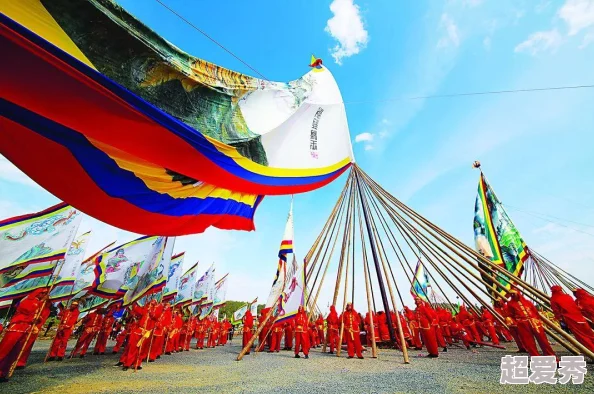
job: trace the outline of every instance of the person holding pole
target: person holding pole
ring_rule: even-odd
[[[298,311],[295,317],[295,358],[300,358],[299,352],[302,351],[304,355],[304,358],[308,359],[309,349],[310,345],[309,341],[308,324],[308,317],[302,305],[298,306]]]
[[[348,358],[351,359],[356,354],[359,359],[363,359],[360,335],[360,328],[361,320],[359,314],[354,309],[352,303],[346,303],[346,309],[340,317],[340,321],[344,327],[344,333],[346,338]]]
[[[59,314],[60,320],[57,331],[49,351],[47,361],[51,361],[55,360],[60,361],[64,359],[68,341],[78,320],[79,314],[79,303],[77,300],[73,300],[69,308],[64,308]]]
[[[248,307],[248,309],[245,314],[243,320],[243,325],[242,334],[243,332],[242,345],[245,348],[251,339],[253,334],[252,330],[254,326],[254,319],[250,309]],[[250,354],[250,353],[249,349],[246,354]]]
[[[30,335],[30,331],[40,318],[42,313],[42,309],[46,307],[46,302],[49,292],[47,288],[41,288],[32,292],[23,299],[19,304],[8,326],[6,334],[0,343],[0,382],[6,382],[11,374],[12,365],[16,363]]]

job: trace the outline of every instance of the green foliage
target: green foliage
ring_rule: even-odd
[[[257,307],[257,313],[260,314],[261,310],[265,308],[265,304],[258,304]]]
[[[224,306],[220,309],[219,316],[221,319],[226,315],[228,320],[231,320],[231,318],[234,312],[238,309],[244,304],[247,302],[243,301],[226,301]]]

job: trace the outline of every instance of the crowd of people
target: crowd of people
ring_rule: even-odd
[[[495,302],[493,308],[499,318],[495,317],[488,308],[462,305],[456,312],[443,305],[433,305],[417,297],[414,310],[404,306],[403,312],[369,312],[364,316],[356,312],[351,302],[347,304],[341,315],[332,305],[326,318],[320,315],[312,319],[302,307],[289,319],[272,319],[268,308],[262,309],[256,320],[249,309],[243,318],[243,345],[249,354],[252,350],[252,336],[258,332],[256,351],[279,352],[281,348],[294,351],[294,358],[309,358],[309,349],[322,346],[330,355],[340,350],[345,344],[348,358],[363,358],[363,344],[391,344],[391,336],[395,337],[395,347],[402,348],[398,331],[398,317],[407,347],[418,350],[426,349],[428,358],[439,357],[439,350],[448,351],[448,347],[462,345],[467,349],[478,346],[501,347],[499,343],[515,341],[519,352],[525,352],[533,356],[544,355],[555,356],[546,332],[543,317],[533,302],[516,290],[510,290],[507,298]],[[153,362],[162,356],[190,350],[192,339],[196,350],[226,345],[233,327],[227,319],[219,320],[212,316],[200,319],[186,308],[152,300],[142,306],[137,303],[127,307],[124,314],[118,304],[99,308],[79,319],[79,303],[74,299],[69,305],[59,307],[57,329],[45,361],[63,361],[67,356],[68,341],[76,330],[78,334],[77,342],[68,357],[84,358],[94,341],[93,355],[107,354],[108,339],[115,341],[111,354],[122,352],[117,366],[127,369],[141,370],[144,361]],[[0,380],[6,381],[12,368],[20,369],[25,367],[32,348],[50,314],[47,289],[43,288],[31,293],[20,301],[0,343]],[[550,303],[553,314],[551,319],[573,335],[584,347],[594,352],[594,332],[591,327],[594,317],[594,296],[582,289],[574,290],[575,299],[564,292],[560,286],[552,286]]]
[[[59,306],[57,329],[45,361],[62,361],[67,357],[74,357],[84,358],[94,341],[93,355],[104,355],[107,351],[107,345],[110,338],[116,341],[110,353],[115,354],[122,352],[117,365],[125,369],[141,370],[143,361],[154,362],[162,356],[189,350],[192,339],[196,338],[195,349],[211,348],[227,344],[232,327],[227,319],[219,320],[211,316],[201,320],[187,308],[172,305],[168,302],[158,303],[155,299],[142,306],[136,303],[128,307],[121,318],[116,319],[115,315],[119,314],[121,307],[114,303],[109,307],[95,309],[79,320],[79,301],[73,300],[68,307]],[[50,305],[47,288],[36,290],[20,301],[0,343],[0,381],[7,381],[12,368],[21,369],[25,367],[33,345],[50,314]],[[79,333],[76,344],[68,356],[67,345],[76,329]]]

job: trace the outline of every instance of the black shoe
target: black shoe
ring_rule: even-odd
[[[171,355],[173,353],[169,352],[164,353],[167,355]]]
[[[156,358],[156,359],[160,359],[161,357],[159,354]]]
[[[354,357],[352,356],[348,356],[347,359],[351,359]]]
[[[430,358],[438,358],[438,355],[429,354],[425,357]]]
[[[135,369],[138,370],[142,370],[142,368],[143,367],[139,366]]]
[[[149,362],[155,362],[155,360],[153,359],[149,359]]]
[[[8,382],[9,380],[9,379],[5,377],[1,377],[0,379],[0,383]]]
[[[362,356],[358,357],[358,359],[365,359],[363,358],[365,357]]]
[[[82,354],[78,357],[81,359],[82,359],[86,356],[83,354]]]
[[[271,350],[267,351],[267,353],[274,353],[272,352],[274,351]]]
[[[112,354],[117,354],[117,351],[113,350],[115,351],[112,351]]]
[[[103,355],[106,353],[102,352],[98,354]]]
[[[466,349],[469,350],[472,348],[470,346],[466,346]]]
[[[333,351],[331,351],[327,353],[331,354],[335,354],[334,353]]]
[[[91,353],[94,355],[98,355],[100,353],[96,352]]]
[[[123,362],[119,362],[115,364],[114,367],[118,367],[123,365]]]
[[[54,357],[50,357],[46,360],[49,361],[53,361],[57,358]]]
[[[125,366],[121,369],[124,371],[126,371],[130,368]]]
[[[64,357],[59,357],[55,360],[59,362],[63,361]]]
[[[25,369],[25,366],[18,366],[14,369],[19,370]]]
[[[442,350],[443,352],[447,352],[448,350],[447,346],[446,348],[445,346]]]
[[[306,354],[304,358],[306,359],[309,359],[309,356],[307,355]]]
[[[296,354],[294,358],[300,358],[300,355],[298,354]]]
[[[278,350],[274,351],[278,353],[280,351]]]

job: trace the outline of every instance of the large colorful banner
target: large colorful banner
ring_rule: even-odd
[[[163,291],[163,295],[162,300],[167,301],[174,300],[176,297],[179,285],[179,282],[182,275],[183,265],[184,260],[185,252],[183,252],[172,256],[168,271],[167,280]]]
[[[246,302],[232,314],[230,321],[232,324],[236,324],[240,323],[247,312],[249,306]]]
[[[281,295],[281,299],[275,312],[277,322],[287,320],[293,317],[297,314],[299,306],[304,306],[305,296],[305,270],[303,264],[300,264],[293,253],[293,258],[291,264],[287,270],[287,281],[284,289]]]
[[[195,263],[192,267],[185,272],[180,278],[178,286],[177,293],[174,303],[176,305],[180,304],[184,305],[192,302],[194,291],[197,275],[197,271],[198,263]]]
[[[70,248],[66,254],[65,259],[61,260],[61,266],[56,266],[56,277],[53,283],[53,288],[50,295],[51,299],[58,301],[69,297],[73,292],[76,279],[85,255],[85,254],[91,233],[90,231],[76,238],[71,244]]]
[[[137,300],[147,294],[151,294],[162,290],[166,282],[170,263],[175,241],[175,237],[171,238],[167,237],[159,237],[154,243],[150,254],[147,259],[139,268],[136,277],[134,285],[129,287],[123,299],[124,305],[127,305]]]
[[[254,230],[253,217],[262,195],[294,194],[322,187],[338,177],[350,166],[353,156],[345,108],[339,88],[329,70],[320,63],[299,79],[285,83],[259,79],[226,69],[185,53],[156,34],[112,0],[51,0],[0,1],[0,17],[4,29],[0,39],[4,52],[12,55],[0,63],[0,84],[2,88],[0,150],[12,162],[43,187],[100,220],[135,233],[173,235],[201,232],[210,226],[226,229]],[[72,188],[71,179],[76,179],[78,187]]]
[[[429,289],[430,285],[428,276],[425,270],[424,266],[421,261],[418,261],[415,269],[415,273],[412,284],[410,292],[413,297],[418,297],[427,302],[429,302]]]
[[[215,283],[213,301],[214,307],[219,307],[224,304],[226,300],[226,296],[228,285],[228,273]]]
[[[164,243],[165,237],[155,236],[145,236],[122,245],[100,255],[96,267],[96,279],[94,288],[92,291],[95,295],[106,298],[121,298],[129,289],[134,289],[139,279],[138,273],[148,264],[151,265],[157,264],[160,259]]]
[[[73,289],[72,294],[77,294],[84,291],[86,295],[86,290],[91,289],[97,278],[96,277],[97,272],[96,267],[99,263],[97,258],[104,252],[108,250],[114,246],[116,242],[115,241],[105,246],[94,254],[82,262],[77,273],[76,278]]]
[[[521,276],[525,262],[531,257],[519,232],[509,217],[481,171],[474,213],[474,237],[477,251],[494,263],[516,276]],[[510,289],[510,277],[490,268],[485,264],[479,262],[480,267],[489,274],[480,273],[485,282],[492,284],[487,288],[495,294],[505,296],[507,292],[493,284],[494,279],[507,289]]]
[[[79,211],[63,202],[40,212],[6,219],[0,222],[0,287],[31,278],[46,276],[50,274],[58,261],[64,258],[76,234],[82,215]]]

